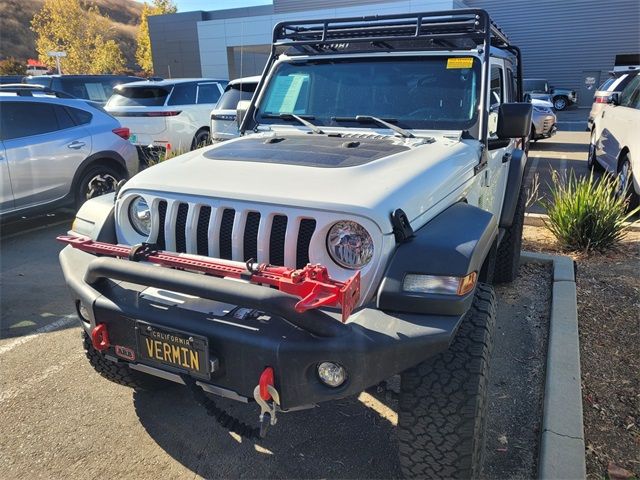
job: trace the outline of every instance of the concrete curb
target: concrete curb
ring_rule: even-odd
[[[581,389],[580,357],[578,329],[576,287],[573,261],[569,257],[527,252],[522,252],[521,263],[545,263],[553,265],[552,302],[550,320],[542,426],[538,466],[538,477],[543,480],[552,479],[586,479],[585,450]]]
[[[529,213],[525,213],[524,224],[531,226],[544,227],[544,221],[548,219],[548,216],[545,214]],[[640,231],[640,221],[633,222],[625,222],[625,223],[630,231]]]

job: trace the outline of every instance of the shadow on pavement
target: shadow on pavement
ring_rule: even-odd
[[[309,410],[278,415],[278,423],[269,431],[266,439],[254,442],[231,435],[205,412],[204,408],[194,402],[184,387],[172,386],[161,393],[135,392],[133,396],[134,407],[143,427],[162,449],[187,468],[205,478],[386,478],[400,478],[397,450],[396,430],[393,424],[395,413],[374,397],[365,394],[373,408],[354,398],[331,402]],[[258,406],[254,403],[248,405],[216,398],[217,404],[249,425],[257,425]]]
[[[586,155],[588,152],[588,144],[573,143],[563,142],[559,142],[547,140],[542,140],[531,144],[530,149],[532,151],[541,151],[564,152],[585,152],[585,162],[586,160]]]

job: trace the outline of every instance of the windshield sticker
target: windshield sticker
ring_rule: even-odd
[[[473,57],[452,57],[447,59],[447,64],[446,69],[467,69],[472,68],[473,64]]]
[[[289,76],[276,77],[271,95],[265,109],[266,112],[277,112],[292,113],[304,82],[307,77],[304,75],[287,75]]]

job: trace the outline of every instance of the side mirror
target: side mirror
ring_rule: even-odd
[[[238,102],[236,109],[236,119],[238,130],[239,130],[241,125],[248,110],[250,106],[251,102],[250,100],[242,100]]]
[[[609,97],[607,101],[607,103],[615,106],[619,105],[619,93],[615,92],[617,93],[612,93]]]
[[[498,112],[497,129],[497,137],[501,139],[516,138],[521,138],[529,135],[532,122],[532,113],[533,109],[531,103],[507,103],[500,105]]]

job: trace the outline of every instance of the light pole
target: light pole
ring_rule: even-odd
[[[50,51],[46,53],[48,54],[47,55],[51,57],[55,57],[56,61],[57,69],[57,73],[61,75],[60,62],[60,58],[62,57],[66,57],[66,52],[64,51]]]

